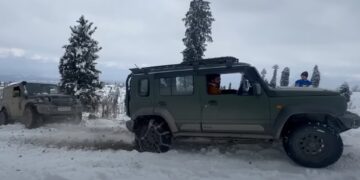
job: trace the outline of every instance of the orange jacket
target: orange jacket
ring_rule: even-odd
[[[221,94],[221,91],[217,85],[213,83],[209,83],[208,86],[208,94],[214,95],[218,95]]]

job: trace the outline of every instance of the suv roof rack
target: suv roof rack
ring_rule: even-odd
[[[156,66],[141,68],[136,68],[130,69],[132,72],[136,74],[141,73],[158,72],[167,71],[177,70],[188,69],[196,69],[200,67],[210,67],[223,66],[230,67],[234,65],[241,66],[250,66],[249,64],[245,63],[239,63],[238,59],[234,57],[219,57],[217,58],[213,58],[198,60],[183,62],[179,64],[172,64],[168,65]]]
[[[237,58],[231,57],[217,57],[219,58],[214,58],[204,59],[193,61],[182,62],[181,64],[191,65],[195,66],[200,65],[215,65],[232,64],[239,63],[239,60]]]

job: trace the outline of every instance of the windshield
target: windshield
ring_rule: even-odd
[[[57,85],[51,84],[37,84],[27,83],[25,87],[26,91],[25,93],[30,96],[35,95],[41,95],[54,94],[58,94],[59,92],[59,87]]]

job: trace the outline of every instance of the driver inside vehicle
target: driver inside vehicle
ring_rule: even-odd
[[[209,74],[211,75],[207,75],[207,86],[208,94],[213,95],[220,95],[221,93],[220,87],[221,79],[220,74]]]

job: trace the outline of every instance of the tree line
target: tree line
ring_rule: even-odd
[[[266,69],[265,68],[260,72],[261,74],[262,79],[271,87],[275,88],[278,87],[277,81],[279,65],[274,65],[273,68],[273,75],[271,81],[269,82],[266,77],[267,73]],[[280,87],[286,87],[290,86],[290,69],[289,67],[285,67],[281,73],[280,82]],[[319,70],[318,65],[315,65],[313,69],[313,72],[310,80],[312,83],[312,87],[317,88],[319,87],[321,79],[320,71]]]

